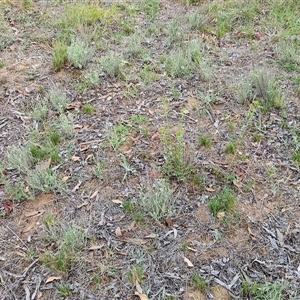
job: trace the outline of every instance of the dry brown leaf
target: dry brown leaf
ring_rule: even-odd
[[[123,237],[124,239],[124,241],[132,243],[139,245],[144,244],[146,244],[148,241],[142,239],[136,238],[129,238]]]
[[[100,190],[96,190],[90,197],[90,199],[92,199],[96,197],[99,191]]]
[[[15,251],[16,255],[23,257],[26,257],[26,253],[18,251]]]
[[[194,266],[192,263],[188,258],[184,257],[183,256],[184,260],[184,261],[187,265],[187,266],[191,268],[191,267],[195,267]]]
[[[123,237],[123,235],[120,227],[117,227],[115,231],[117,237]]]
[[[132,231],[134,228],[136,224],[135,220],[134,222],[133,220],[130,225],[129,225],[127,229],[128,231]]]
[[[114,199],[110,201],[114,202],[112,203],[119,204],[123,204],[123,201],[116,199]]]
[[[207,187],[206,190],[206,191],[213,192],[215,191],[215,189]]]
[[[76,162],[76,161],[80,160],[80,157],[74,155],[71,157],[72,161]]]
[[[32,222],[30,223],[26,226],[24,230],[21,231],[24,233],[29,232],[31,230],[36,226],[36,222]]]
[[[157,132],[153,134],[151,138],[153,140],[158,139],[159,135],[159,133]]]
[[[25,212],[24,215],[26,217],[31,217],[36,215],[39,214],[39,211],[28,211],[30,212]]]
[[[82,129],[83,127],[84,126],[80,124],[76,124],[76,126],[75,124],[73,128],[76,129]]]
[[[153,239],[151,238],[156,238],[157,236],[157,235],[153,233],[151,234],[150,234],[144,237],[144,238],[148,238]]]
[[[89,204],[86,200],[85,202],[84,202],[76,207],[78,208],[76,209],[80,209],[80,208]]]
[[[52,276],[48,277],[48,278],[45,283],[45,284],[50,283],[56,280],[59,280],[63,277],[59,276]]]
[[[222,220],[224,218],[225,214],[225,212],[220,212],[217,214],[217,218]]]
[[[46,161],[41,163],[39,166],[41,170],[45,170],[49,168],[51,164],[51,158],[50,158]]]
[[[66,182],[71,176],[65,176],[62,178],[62,182]]]
[[[82,152],[87,150],[90,146],[87,144],[81,144],[80,147],[80,151]]]
[[[135,291],[135,295],[137,295],[140,299],[141,300],[149,300],[149,298],[144,294],[142,294],[137,291]]]
[[[95,245],[90,247],[89,249],[90,251],[102,249],[104,247],[104,243],[101,245]]]
[[[169,228],[173,226],[173,221],[171,217],[169,215],[166,219],[166,223]]]
[[[277,238],[281,247],[284,245],[284,236],[276,227]]]

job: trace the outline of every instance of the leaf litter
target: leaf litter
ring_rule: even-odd
[[[203,29],[196,33],[203,38],[206,59],[213,71],[213,79],[207,83],[194,74],[189,78],[167,77],[163,66],[154,66],[160,78],[146,86],[134,75],[153,63],[156,53],[162,62],[164,51],[169,52],[173,47],[167,39],[170,32],[165,28],[171,19],[186,17],[187,13],[197,12],[197,6],[188,6],[180,2],[161,1],[156,21],[161,22],[162,30],[156,32],[139,9],[136,26],[149,27],[150,35],[140,44],[152,53],[149,57],[142,51],[134,58],[129,55],[124,62],[124,69],[134,63],[134,72],[126,74],[126,82],[117,77],[108,77],[102,69],[99,73],[101,80],[99,86],[82,90],[75,88],[79,80],[69,65],[55,74],[49,61],[49,43],[38,40],[31,42],[36,26],[25,26],[23,35],[30,42],[26,44],[17,39],[1,52],[5,65],[2,69],[0,95],[0,153],[4,166],[0,165],[4,180],[0,176],[1,276],[0,294],[7,299],[23,299],[37,296],[52,299],[59,299],[54,281],[64,282],[71,287],[72,299],[125,299],[129,298],[156,299],[171,295],[178,299],[197,294],[190,282],[191,273],[201,274],[211,288],[201,294],[208,299],[243,299],[241,288],[242,281],[271,282],[281,281],[286,285],[281,299],[289,299],[293,292],[299,292],[299,210],[297,204],[299,192],[299,166],[290,159],[297,134],[291,124],[299,125],[299,96],[292,91],[293,85],[288,75],[275,67],[274,71],[284,75],[281,80],[289,96],[284,112],[275,110],[261,118],[259,110],[254,110],[257,98],[246,104],[238,103],[234,92],[238,78],[243,77],[257,65],[274,63],[274,52],[270,45],[272,38],[258,30],[253,40],[239,33],[220,37]],[[52,82],[66,92],[71,101],[65,110],[73,117],[76,133],[67,149],[58,149],[61,160],[59,165],[49,158],[40,162],[40,169],[45,170],[55,166],[62,176],[60,180],[68,185],[64,192],[55,191],[51,196],[36,195],[35,200],[22,202],[17,199],[18,194],[10,192],[4,181],[14,187],[20,176],[6,164],[5,153],[20,142],[25,143],[30,134],[32,119],[28,112],[28,101],[41,93],[40,86],[47,92],[53,88]],[[176,198],[174,214],[155,221],[145,212],[139,216],[139,192],[142,185],[164,176],[162,168],[169,158],[163,150],[161,128],[179,128],[184,123],[184,140],[179,146],[192,151],[194,170],[186,182],[171,177],[170,181],[180,196]],[[52,275],[55,270],[44,263],[45,253],[54,253],[60,246],[58,232],[67,225],[74,225],[84,231],[86,244],[80,250],[79,259],[74,257],[71,269],[61,276]],[[219,211],[215,219],[209,211],[208,203],[224,185],[234,188],[239,196],[233,212]],[[109,129],[115,124],[122,124],[130,134],[123,146],[113,151],[107,140]],[[126,280],[127,270],[139,264],[144,274],[144,281],[132,284]],[[96,179],[92,171],[91,157],[105,160],[105,179]],[[105,36],[101,42],[120,54],[129,51],[124,44]],[[21,27],[22,19],[17,18],[19,7],[12,6],[6,19]],[[211,138],[211,147],[201,147],[195,142],[203,132]],[[81,113],[83,104],[92,102],[97,112],[90,115]],[[238,151],[226,154],[224,150],[227,142],[237,143]],[[42,11],[48,5],[43,1],[33,2],[33,12]],[[36,15],[29,10],[23,12],[28,18],[28,22],[35,22]],[[252,141],[256,129],[263,136],[260,141]],[[176,140],[176,129],[169,132],[173,145]],[[61,7],[57,4],[52,9],[59,16]],[[113,23],[111,30],[120,30],[118,23]],[[208,89],[217,94],[215,102],[212,93],[205,96]],[[19,188],[18,193],[30,189],[27,185]],[[135,1],[125,9],[135,10]],[[177,153],[169,144],[169,149],[174,157]],[[51,111],[48,118],[55,118],[56,112]],[[20,64],[13,64],[16,55]],[[124,160],[120,167],[120,152]],[[39,27],[38,31],[43,36],[43,28]],[[131,24],[122,23],[123,29]]]

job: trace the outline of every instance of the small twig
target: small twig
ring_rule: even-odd
[[[27,246],[22,239],[10,228],[6,225],[2,223],[2,225],[4,225],[12,234],[16,236],[19,241],[24,245],[24,248],[25,246],[27,250],[29,248]]]

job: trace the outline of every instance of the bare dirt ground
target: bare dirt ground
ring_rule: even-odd
[[[196,74],[188,78],[170,78],[160,68],[158,80],[146,85],[128,75],[127,80],[109,77],[102,73],[98,86],[81,91],[75,88],[81,73],[68,64],[59,72],[54,71],[52,63],[52,42],[54,35],[51,27],[43,27],[43,11],[49,13],[48,2],[34,1],[31,11],[12,5],[4,16],[13,39],[0,51],[0,60],[5,64],[0,69],[0,154],[3,177],[0,187],[1,218],[0,225],[0,299],[134,299],[259,299],[243,293],[242,282],[277,283],[283,288],[280,299],[299,299],[300,295],[300,222],[299,190],[300,186],[299,165],[292,161],[293,135],[291,128],[299,129],[300,113],[300,100],[291,81],[292,73],[286,73],[276,64],[272,38],[266,34],[258,38],[237,38],[234,31],[221,38],[202,32],[196,33],[208,46],[202,52],[212,75],[208,82]],[[65,113],[72,116],[75,133],[68,150],[61,148],[61,159],[57,165],[53,165],[68,182],[64,192],[36,193],[34,199],[18,201],[11,196],[3,180],[14,184],[20,176],[6,164],[6,156],[15,146],[26,145],[34,122],[30,114],[31,103],[47,97],[47,92],[55,87],[66,92],[69,106]],[[141,222],[134,221],[133,212],[124,210],[125,201],[133,201],[138,208],[139,194],[142,185],[163,177],[161,169],[165,159],[159,129],[167,125],[175,130],[183,124],[185,130],[183,147],[192,160],[194,168],[193,173],[201,175],[201,185],[190,179],[183,181],[172,178],[168,179],[177,196],[174,215],[155,220],[145,213]],[[238,80],[256,68],[265,67],[280,76],[280,84],[286,96],[283,110],[272,108],[265,114],[255,114],[249,119],[250,102],[239,103],[236,94]],[[80,250],[80,257],[63,273],[44,263],[45,254],[59,248],[60,229],[71,224],[85,233],[84,245]],[[179,18],[198,9],[179,2],[161,1],[156,19],[162,26],[161,31],[145,46],[152,50],[149,64],[159,55],[169,51],[164,41],[167,34],[164,25],[173,18]],[[209,209],[208,201],[226,185],[231,187],[237,194],[237,202],[231,212],[215,217]],[[109,128],[116,123],[129,124],[132,129],[117,152],[107,142]],[[90,160],[93,155],[105,160],[104,179],[96,178],[92,170],[94,165]],[[122,53],[124,46],[103,36],[102,42],[106,47]],[[201,292],[190,280],[194,273],[206,280],[207,285]],[[144,115],[148,121],[137,126],[128,121],[132,115]],[[211,147],[202,147],[198,141],[199,134],[206,134],[211,140]],[[208,103],[197,96],[197,91],[214,94],[215,98]],[[45,223],[46,216],[55,216],[57,226],[52,231]],[[233,153],[225,153],[226,144],[233,139],[238,149]],[[262,140],[253,141],[253,130],[259,122]],[[142,278],[128,279],[138,265],[143,271]],[[96,110],[91,114],[84,114],[82,107],[88,101]],[[56,286],[66,284],[71,291],[63,297]],[[152,24],[139,15],[139,28],[146,28]],[[123,154],[131,168],[127,173],[122,165]],[[137,60],[131,73],[137,73],[143,64]],[[168,98],[168,121],[162,100]],[[59,11],[59,6],[54,6],[52,17]],[[49,120],[56,115],[53,111],[48,114]],[[95,53],[101,56],[103,49]]]

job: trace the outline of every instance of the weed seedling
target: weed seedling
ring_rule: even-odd
[[[95,110],[95,108],[91,105],[89,103],[85,103],[82,108],[83,108],[84,113],[90,115],[88,114],[92,114]]]
[[[213,214],[215,217],[220,212],[228,212],[234,207],[236,200],[236,196],[235,192],[231,189],[227,187],[225,187],[214,197],[209,201],[209,208],[210,210]]]
[[[225,148],[225,152],[228,154],[234,154],[236,153],[236,149],[237,147],[235,143],[234,142],[229,142],[226,146]]]
[[[199,142],[201,146],[208,147],[212,146],[211,145],[211,140],[209,136],[205,135],[200,135],[198,139]]]
[[[67,297],[71,295],[71,286],[68,284],[57,284],[56,287],[57,292],[58,296],[63,297]]]
[[[113,149],[116,151],[120,146],[126,139],[129,129],[126,125],[120,124],[116,124],[111,127],[108,137],[108,141]]]
[[[144,270],[142,266],[140,265],[134,265],[136,266],[132,266],[131,268],[127,273],[127,278],[129,282],[133,285],[135,285],[137,281],[138,282],[141,283],[143,280],[144,274]]]
[[[193,287],[194,288],[198,290],[203,293],[203,291],[204,293],[207,286],[207,283],[201,276],[197,274],[193,274],[191,277],[191,284]]]

